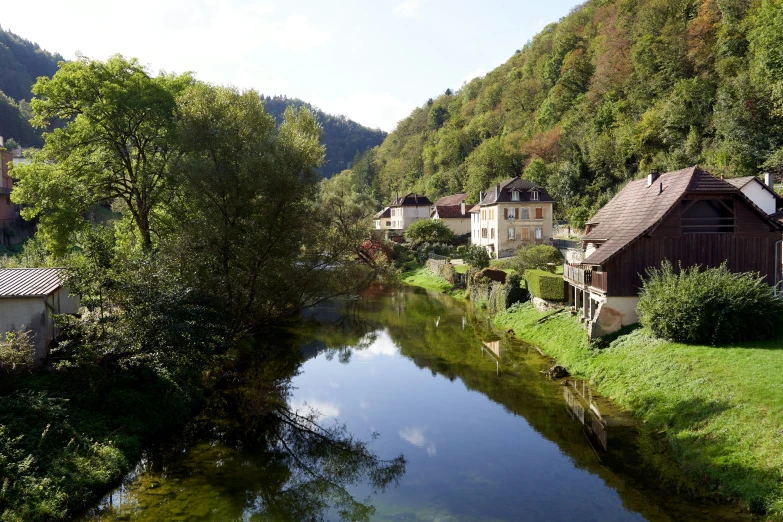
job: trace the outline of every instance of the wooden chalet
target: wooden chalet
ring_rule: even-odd
[[[726,261],[730,270],[737,272],[758,272],[771,285],[777,285],[781,280],[780,246],[783,226],[755,204],[736,186],[696,166],[631,182],[587,222],[586,235],[582,238],[583,256],[581,263],[564,265],[564,278],[569,286],[569,303],[581,311],[588,323],[591,337],[615,331],[625,325],[638,322],[636,307],[643,277],[649,267],[659,267],[665,259],[674,265],[715,267]]]

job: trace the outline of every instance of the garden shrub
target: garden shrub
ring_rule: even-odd
[[[506,272],[490,268],[486,268],[479,271],[475,277],[478,278],[485,278],[505,284],[507,276]]]
[[[527,290],[533,295],[539,298],[549,301],[565,301],[566,297],[566,285],[562,276],[538,269],[529,269],[525,271],[525,278],[527,285]]]
[[[406,240],[415,246],[425,242],[452,242],[454,239],[454,235],[451,229],[443,222],[439,220],[421,219],[413,223],[406,229],[404,234]]]
[[[560,251],[555,247],[548,245],[534,245],[520,248],[516,253],[514,259],[517,270],[522,271],[533,269],[544,270],[550,272],[555,272],[556,267],[563,262],[563,257]]]
[[[659,269],[648,269],[637,309],[642,325],[649,328],[656,336],[670,341],[700,344],[723,344],[751,340],[772,338],[778,334],[783,316],[783,301],[775,297],[772,288],[755,273],[732,273],[724,263],[720,267],[703,269],[699,266],[677,270],[666,260]]]
[[[0,340],[0,376],[26,372],[32,368],[35,361],[35,355],[33,343],[29,332],[21,332],[10,332],[6,333],[5,340]]]

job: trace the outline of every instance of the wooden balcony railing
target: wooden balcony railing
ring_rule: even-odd
[[[566,264],[564,264],[563,269],[564,278],[576,284],[585,285],[600,291],[607,292],[608,288],[608,274],[605,272],[586,270]]]

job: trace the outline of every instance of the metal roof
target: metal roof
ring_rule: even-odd
[[[19,297],[42,297],[50,294],[62,286],[62,276],[63,268],[12,268],[10,269],[0,269],[0,298]]]

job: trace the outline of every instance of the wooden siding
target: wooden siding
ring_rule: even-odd
[[[602,268],[608,275],[607,296],[633,296],[638,294],[641,283],[640,275],[644,275],[648,267],[658,267],[664,259],[668,259],[676,268],[680,263],[684,268],[696,265],[715,267],[726,261],[730,270],[737,272],[757,272],[766,277],[766,281],[771,285],[775,282],[775,257],[776,242],[783,238],[780,231],[776,230],[742,199],[735,197],[736,226],[735,233],[700,234],[680,234],[680,204],[675,205],[650,235],[639,239],[610,259]],[[700,197],[727,197],[725,196],[689,195],[684,198],[693,199]]]

